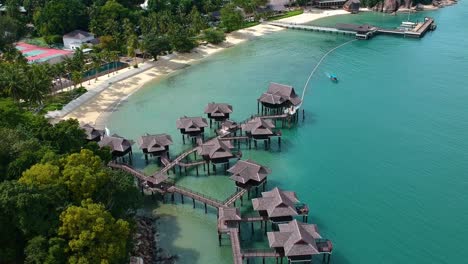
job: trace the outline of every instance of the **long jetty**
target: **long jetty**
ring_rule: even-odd
[[[437,29],[436,28],[435,20],[430,17],[426,17],[423,22],[416,23],[415,27],[411,29],[389,29],[368,25],[344,24],[337,24],[336,27],[326,27],[300,24],[283,22],[266,22],[270,25],[290,29],[310,31],[315,32],[319,32],[354,36],[358,39],[367,40],[378,34],[400,36],[412,38],[422,38],[428,31]]]

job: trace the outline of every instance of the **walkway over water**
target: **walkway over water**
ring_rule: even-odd
[[[343,24],[338,24],[334,27],[327,27],[307,25],[291,23],[281,22],[268,22],[269,26],[270,25],[291,29],[310,31],[354,36],[358,39],[369,39],[378,34],[396,35],[399,36],[415,38],[422,38],[428,30],[435,30],[436,27],[434,19],[430,17],[426,17],[423,22],[416,23],[415,27],[411,29],[390,29],[380,28],[375,26],[369,25]]]

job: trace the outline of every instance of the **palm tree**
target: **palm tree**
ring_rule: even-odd
[[[127,54],[128,56],[133,58],[134,67],[136,67],[138,66],[136,62],[136,50],[138,46],[138,39],[136,35],[134,34],[133,34],[129,36],[127,44]]]
[[[17,102],[24,98],[25,92],[24,86],[27,82],[25,75],[25,67],[23,66],[18,67],[17,65],[6,63],[3,68],[2,74],[2,78],[0,80],[0,84],[6,89],[6,94],[10,96]]]
[[[78,71],[74,71],[73,73],[72,71],[72,80],[75,88],[76,88],[77,84],[81,84],[80,85],[81,88],[82,77],[82,73]]]
[[[47,75],[47,71],[46,66],[39,64],[34,64],[29,67],[26,73],[28,81],[25,86],[26,88],[26,98],[30,105],[33,103],[40,105],[42,105],[43,100],[46,94],[48,94],[50,90],[52,79],[51,77]]]
[[[102,57],[100,53],[94,53],[92,57],[92,62],[93,68],[95,71],[95,81],[96,83],[98,79],[99,69],[101,65],[102,61],[101,59]]]
[[[113,62],[114,66],[114,69],[118,69],[117,68],[116,64],[119,60],[119,52],[117,51],[111,51],[111,58]],[[118,70],[114,70],[116,71],[113,73],[118,73]]]

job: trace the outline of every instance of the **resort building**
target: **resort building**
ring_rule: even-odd
[[[234,147],[230,141],[222,141],[217,138],[204,143],[198,147],[197,152],[204,159],[211,162],[216,164],[219,163],[225,163],[229,162],[229,159],[236,157],[231,151]]]
[[[249,190],[253,187],[257,187],[264,183],[263,188],[265,189],[266,180],[268,175],[272,172],[270,169],[255,162],[249,159],[250,160],[239,160],[235,165],[228,169],[228,172],[232,174],[229,178],[236,182],[235,183],[237,187]]]
[[[105,131],[96,129],[92,126],[88,124],[85,124],[80,127],[85,131],[86,137],[86,139],[89,141],[94,141],[99,142],[104,135],[105,135]]]
[[[203,135],[204,131],[204,128],[208,126],[208,124],[205,118],[199,117],[187,117],[186,116],[179,118],[176,122],[177,129],[179,129],[182,134],[185,135],[192,137]],[[183,138],[184,142],[185,142],[184,136]]]
[[[111,149],[112,157],[115,158],[122,158],[126,155],[128,154],[129,155],[129,159],[131,160],[132,150],[132,146],[133,142],[117,135],[114,135],[110,136],[104,135],[99,143],[98,143],[101,148],[104,147],[108,147]]]
[[[347,0],[318,0],[314,2],[314,6],[318,8],[323,8],[328,9],[339,8],[343,7]]]
[[[255,139],[267,139],[275,134],[276,133],[272,131],[275,127],[275,126],[271,120],[265,119],[264,119],[257,117],[249,121],[241,126],[243,131],[245,131],[246,135]]]
[[[262,114],[271,114],[267,111],[263,110],[264,106],[267,110],[277,110],[272,112],[277,114],[282,113],[284,109],[289,108],[293,106],[299,106],[302,102],[295,92],[294,88],[291,86],[275,83],[270,83],[267,92],[263,93],[257,101],[262,104]]]
[[[231,207],[220,207],[219,209],[218,222],[218,232],[228,232],[230,228],[231,229],[234,228],[238,228],[239,224],[241,220],[240,210],[239,208]]]
[[[97,40],[92,33],[81,30],[75,30],[71,32],[64,35],[63,34],[63,38],[64,48],[70,50],[74,50],[81,47],[84,44],[96,44]]]
[[[259,212],[261,216],[267,217],[274,223],[280,223],[292,221],[294,216],[300,215],[305,216],[308,214],[308,208],[305,204],[301,204],[297,198],[295,192],[287,191],[283,191],[276,187],[270,191],[266,192],[262,192],[262,197],[253,199],[252,200],[253,209]]]
[[[210,128],[212,125],[212,120],[216,121],[217,122],[221,122],[226,120],[229,119],[230,115],[233,111],[233,109],[231,105],[223,103],[209,103],[206,107],[204,113],[207,114],[207,115],[210,120]]]
[[[237,130],[239,126],[236,122],[228,119],[221,123],[221,127],[218,131],[218,135],[224,135],[233,131],[235,136],[237,133],[236,129]]]
[[[147,133],[146,135],[140,137],[137,142],[139,146],[142,150],[145,156],[146,161],[149,154],[153,156],[164,156],[162,155],[169,156],[169,146],[173,144],[171,136],[167,134],[161,134],[151,135]]]
[[[326,239],[323,239],[318,232],[316,225],[301,223],[296,220],[294,220],[286,224],[278,224],[279,231],[275,232],[268,232],[267,234],[270,247],[275,249],[275,250],[279,255],[287,257],[290,263],[293,262],[310,262],[313,256],[323,254],[324,258],[328,255],[328,263],[333,249],[331,241]]]

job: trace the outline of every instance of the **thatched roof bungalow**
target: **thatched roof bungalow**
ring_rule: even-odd
[[[231,151],[234,147],[230,141],[222,141],[217,138],[206,142],[197,148],[197,153],[203,157],[203,159],[210,161],[213,163],[225,163],[235,156]]]
[[[296,220],[294,220],[286,224],[279,224],[279,231],[275,232],[268,232],[267,235],[268,236],[269,246],[275,249],[277,253],[288,258],[290,262],[297,262],[310,261],[312,260],[312,256],[322,254],[331,254],[333,247],[331,241],[322,238],[318,232],[316,225],[301,223]]]
[[[89,124],[85,124],[80,127],[85,131],[86,137],[86,139],[89,141],[95,141],[97,142],[101,140],[101,137],[105,135],[105,131],[96,129],[92,126]]]
[[[271,173],[270,169],[255,162],[249,159],[250,160],[239,160],[235,165],[228,169],[228,172],[231,173],[230,179],[234,180],[237,186],[244,189],[249,189],[252,187],[258,186],[266,181],[267,175]]]
[[[124,138],[114,134],[114,135],[110,136],[104,135],[99,143],[98,143],[100,147],[104,147],[106,146],[110,148],[112,153],[113,158],[114,157],[122,157],[127,154],[131,154],[132,152],[132,146],[133,142]]]
[[[271,120],[265,119],[263,119],[258,117],[249,121],[241,126],[243,131],[248,135],[246,136],[252,137],[255,139],[267,139],[275,134],[276,133],[272,130],[276,127],[275,126]]]
[[[293,87],[291,86],[275,83],[271,83],[267,91],[268,92],[263,93],[258,100],[264,106],[268,108],[288,108],[292,106],[296,106],[300,105],[302,101],[297,95]]]
[[[233,111],[233,109],[231,105],[223,103],[214,103],[214,102],[208,104],[205,109],[204,112],[208,117],[210,119],[210,123],[211,125],[211,120],[219,121],[223,121],[227,119],[229,119],[230,115]]]
[[[259,212],[260,215],[267,217],[273,222],[277,223],[284,222],[292,221],[294,216],[300,215],[308,213],[308,207],[300,203],[296,196],[296,192],[284,191],[280,190],[280,189],[276,187],[272,190],[267,192],[262,192],[262,197],[260,198],[252,199],[253,209]]]
[[[173,142],[171,136],[167,134],[161,134],[151,135],[147,134],[145,135],[140,137],[137,142],[145,154],[151,154],[154,156],[160,156],[164,153],[165,153],[169,150],[169,146],[173,144]]]
[[[190,136],[197,136],[204,133],[204,128],[208,126],[208,124],[205,118],[199,117],[187,117],[185,116],[180,118],[176,121],[177,130],[178,129],[180,130],[182,134],[186,134]]]
[[[219,207],[218,224],[218,231],[223,232],[227,232],[230,228],[234,228],[238,227],[238,224],[241,219],[240,210],[239,208],[227,207],[221,207],[220,209]]]

